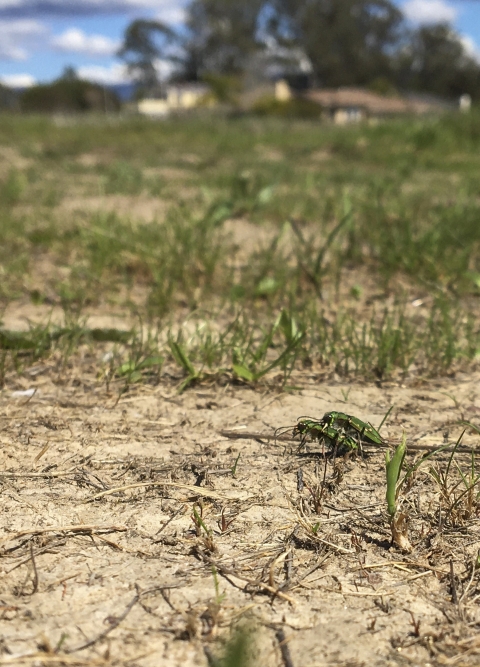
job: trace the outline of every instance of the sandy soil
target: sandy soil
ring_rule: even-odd
[[[135,387],[118,400],[84,368],[64,382],[54,381],[47,363],[31,370],[31,382],[17,381],[17,390],[37,389],[33,397],[12,394],[12,382],[0,395],[2,525],[0,535],[0,665],[136,665],[140,667],[209,665],[238,624],[251,627],[253,664],[271,667],[479,665],[480,657],[479,571],[472,568],[480,542],[478,517],[456,527],[438,525],[431,482],[420,475],[405,502],[413,514],[409,531],[414,550],[407,555],[391,545],[385,506],[383,451],[369,449],[363,457],[327,463],[313,444],[301,454],[283,443],[258,439],[232,440],[219,434],[223,428],[272,434],[276,426],[293,425],[301,414],[320,416],[328,410],[341,409],[378,425],[391,404],[395,406],[383,433],[397,439],[404,428],[410,443],[440,445],[447,430],[451,441],[462,432],[458,420],[467,417],[477,423],[480,410],[480,376],[466,376],[412,386],[340,384],[319,385],[306,376],[295,393],[281,394],[238,386],[202,386],[178,395],[174,384]],[[312,497],[325,476],[327,487],[318,508]],[[466,434],[465,443],[478,444],[478,436]]]

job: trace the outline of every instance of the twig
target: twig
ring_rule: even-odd
[[[26,664],[30,665],[37,664],[58,664],[62,666],[67,665],[73,665],[77,667],[85,666],[86,667],[92,667],[96,665],[105,666],[112,664],[108,661],[100,658],[94,660],[90,659],[82,660],[74,657],[70,658],[64,654],[60,655],[51,654],[43,652],[36,652],[34,653],[28,653],[20,655],[13,655],[0,658],[0,665],[15,665]]]
[[[50,551],[53,553],[52,549],[65,545],[65,539],[61,538],[55,542],[47,541],[46,545],[38,550],[34,553],[35,558],[44,553]],[[0,554],[2,556],[9,554],[22,548],[24,545],[29,543],[30,539],[25,539],[15,546],[2,550]],[[15,564],[10,570],[6,571],[6,574],[10,574],[10,573],[23,565],[27,563],[31,560],[30,555],[25,559]]]
[[[296,440],[287,434],[281,434],[277,436],[269,434],[257,432],[252,432],[225,430],[221,430],[219,435],[232,439],[248,439],[274,441],[295,442],[298,444],[298,440]],[[441,446],[414,444],[408,444],[408,451],[435,451]],[[478,450],[478,448],[467,446],[453,446],[442,449],[442,453],[452,451],[470,453]],[[364,448],[387,448],[397,443],[385,442],[384,444],[376,443],[364,443]]]
[[[39,580],[38,579],[38,573],[37,569],[33,550],[33,545],[31,541],[30,544],[30,560],[31,558],[34,574],[33,585],[33,589],[31,593],[31,595],[35,594],[37,592]]]
[[[269,434],[256,432],[252,432],[228,430],[221,430],[219,435],[232,439],[261,439],[271,441],[277,441],[275,440],[290,442],[294,442],[293,438],[287,434],[280,434],[276,436]]]
[[[182,511],[184,507],[182,507],[178,510],[164,523],[162,525],[159,529],[155,535],[156,538]],[[161,537],[160,539],[151,540],[154,544],[161,541]]]
[[[318,562],[305,573],[294,582],[287,584],[287,586],[282,587],[283,590],[296,588],[307,578],[323,565],[330,555],[326,555],[322,560]]]
[[[392,587],[396,588],[407,584],[411,582],[429,575],[433,574],[432,570],[429,569],[427,570],[408,577],[402,581],[392,584]]]
[[[284,593],[280,590],[262,582],[249,579],[240,575],[232,569],[227,568],[215,561],[205,556],[204,560],[215,567],[220,574],[232,576],[250,585],[259,587],[274,595],[279,597],[285,600],[293,606],[297,603],[292,597]]]
[[[135,488],[140,488],[162,486],[187,489],[196,495],[221,500],[232,500],[232,498],[228,498],[217,493],[200,487],[165,481],[154,482],[136,483],[113,488],[107,490],[96,494],[85,500],[84,502],[90,502],[115,493]]]
[[[453,604],[457,605],[458,603],[458,599],[456,586],[454,570],[453,565],[453,560],[450,560],[450,580],[451,586],[452,600]]]
[[[84,650],[94,645],[105,638],[109,634],[120,625],[121,622],[123,621],[140,599],[141,595],[137,593],[131,601],[127,606],[125,610],[121,616],[115,618],[115,621],[106,630],[96,637],[90,640],[79,646],[75,647],[71,649],[66,649],[64,652],[68,654]]]
[[[307,534],[309,539],[318,542],[327,546],[340,553],[347,554],[352,554],[356,552],[352,549],[347,549],[322,538],[317,534],[313,533],[307,519],[300,511],[297,515],[298,523],[304,530]]]
[[[462,594],[458,601],[460,605],[463,601],[463,600],[466,596],[471,586],[476,573],[478,571],[474,564],[472,567],[472,572],[469,581]]]
[[[127,526],[103,526],[95,525],[75,524],[77,525],[63,526],[57,526],[42,528],[35,528],[23,530],[5,538],[0,544],[29,535],[42,534],[50,532],[87,532],[92,533],[100,531],[115,532],[123,532],[127,531]]]
[[[4,472],[0,472],[0,478],[9,478],[13,479],[30,478],[53,478],[66,477],[73,474],[75,471],[75,469],[67,472],[60,472],[52,473],[48,472],[42,473],[20,473]]]
[[[382,563],[363,564],[360,566],[352,569],[349,571],[354,572],[360,570],[372,569],[386,567],[397,567],[403,569],[408,570],[409,567],[413,567],[422,568],[431,572],[446,575],[449,573],[445,571],[420,562],[408,561],[394,561],[396,560],[390,561],[386,560],[386,561]]]
[[[294,667],[289,648],[288,641],[282,628],[277,628],[275,634],[277,641],[278,641],[284,667]]]
[[[285,575],[285,579],[284,588],[287,588],[290,584],[292,579],[293,559],[293,550],[290,550],[284,564]]]
[[[96,637],[79,646],[70,649],[66,649],[64,653],[69,654],[87,649],[101,641],[120,625],[121,623],[127,616],[136,604],[144,597],[154,592],[172,588],[176,588],[180,586],[180,584],[173,584],[169,585],[158,586],[142,592],[137,592],[137,593],[127,606],[121,616],[115,618],[115,621],[103,632]]]

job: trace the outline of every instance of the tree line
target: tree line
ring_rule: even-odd
[[[240,0],[192,0],[187,7],[185,24],[176,29],[157,21],[137,19],[127,27],[119,56],[127,63],[130,73],[144,90],[151,90],[158,82],[158,61],[168,62],[175,78],[185,81],[198,81],[226,77],[239,78],[260,69],[266,74],[282,72],[294,79],[321,87],[369,86],[385,93],[401,90],[418,91],[452,99],[468,92],[476,100],[480,99],[480,64],[468,50],[462,37],[446,22],[412,28],[398,7],[389,0]]]

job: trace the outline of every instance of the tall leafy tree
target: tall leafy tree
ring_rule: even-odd
[[[398,42],[402,26],[403,16],[398,8],[389,0],[272,0],[273,9],[269,23],[269,31],[279,44],[288,44],[302,47],[311,62],[318,83],[324,86],[363,85],[380,76],[389,77],[391,73],[391,53]]]
[[[412,32],[406,45],[397,55],[398,71],[398,82],[402,87],[435,94],[445,97],[457,97],[468,92],[473,98],[480,99],[480,65],[467,53],[460,37],[447,23],[423,26]]]
[[[192,0],[187,9],[187,23],[188,36],[184,44],[186,57],[184,66],[189,78],[198,78],[205,72],[227,75],[234,75],[243,72],[249,59],[260,47],[258,35],[261,15],[266,0]]]
[[[128,71],[138,83],[143,91],[147,92],[155,89],[158,85],[157,63],[161,60],[176,60],[173,47],[178,41],[178,37],[174,30],[165,24],[157,21],[149,20],[136,20],[127,26],[122,46],[117,54],[127,63]]]

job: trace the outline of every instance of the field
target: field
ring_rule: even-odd
[[[219,117],[179,118],[157,123],[138,118],[1,118],[0,137],[0,411],[2,517],[0,535],[0,665],[75,665],[253,667],[321,667],[478,665],[480,658],[480,463],[480,114],[414,119],[340,128],[306,121]],[[336,409],[379,427],[384,443],[367,443],[351,453],[316,441],[294,442],[292,429],[302,415],[317,418]],[[392,454],[404,437],[408,452],[397,477],[387,483],[385,452]]]

